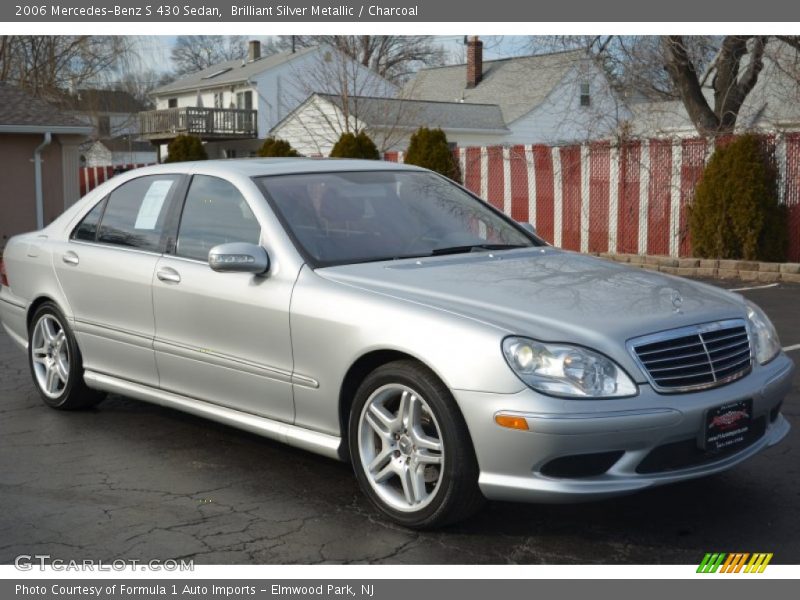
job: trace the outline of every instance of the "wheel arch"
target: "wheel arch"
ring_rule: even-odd
[[[372,350],[362,355],[351,364],[344,377],[340,388],[338,401],[339,409],[339,424],[342,441],[339,452],[341,459],[350,462],[348,447],[348,424],[350,409],[354,400],[356,391],[366,377],[381,366],[400,360],[408,360],[416,362],[432,373],[436,377],[449,389],[447,382],[437,370],[418,357],[401,350],[387,348]]]
[[[29,331],[34,315],[41,305],[49,302],[55,306],[64,316],[64,318],[68,320],[66,313],[57,301],[49,295],[40,295],[31,302],[27,310],[26,317],[26,330]]]

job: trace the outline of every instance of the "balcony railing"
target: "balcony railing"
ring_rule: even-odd
[[[195,135],[203,139],[244,139],[257,137],[257,111],[245,109],[228,109],[193,107],[178,107],[139,113],[141,137],[152,140],[169,139],[181,134]]]

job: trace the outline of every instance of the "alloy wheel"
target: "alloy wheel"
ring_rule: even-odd
[[[369,397],[363,407],[358,424],[358,445],[362,467],[370,485],[382,501],[395,510],[407,512],[420,510],[431,502],[439,490],[443,475],[445,452],[441,430],[432,409],[421,395],[409,387],[399,384],[388,384],[377,389]]]
[[[69,346],[64,328],[56,317],[51,314],[43,314],[34,327],[31,341],[33,370],[40,390],[49,398],[58,398],[64,391],[68,384],[70,368],[70,359]]]

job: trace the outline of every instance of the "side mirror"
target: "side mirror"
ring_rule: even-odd
[[[537,235],[536,229],[534,225],[528,222],[524,222],[520,221],[518,223],[522,228],[535,235]]]
[[[258,274],[264,274],[269,270],[270,266],[269,256],[264,248],[254,244],[237,242],[218,245],[212,248],[209,253],[208,262],[212,270],[219,272],[240,272]]]

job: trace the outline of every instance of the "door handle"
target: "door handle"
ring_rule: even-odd
[[[67,251],[62,257],[62,261],[67,264],[74,265],[79,265],[79,257],[75,252],[71,251]]]
[[[182,280],[178,272],[171,268],[166,267],[158,270],[156,273],[158,279],[164,282],[171,283],[178,283]]]

